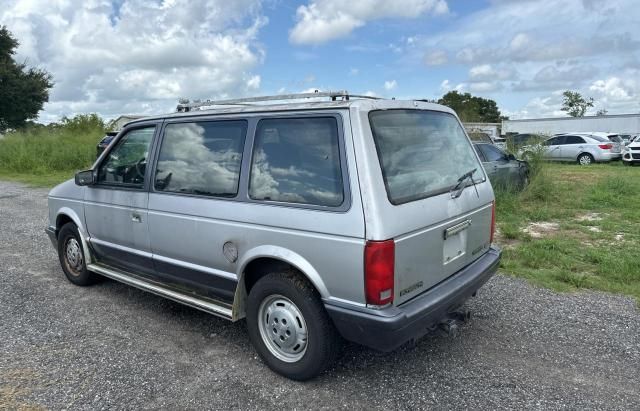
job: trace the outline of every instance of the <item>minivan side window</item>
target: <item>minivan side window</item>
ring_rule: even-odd
[[[333,117],[311,117],[307,118],[277,118],[260,120],[256,131],[249,186],[249,195],[252,199],[335,207],[340,206],[344,200],[343,180],[341,167],[337,120]]]
[[[239,179],[242,156],[247,130],[247,120],[231,120],[227,121],[199,121],[168,124],[165,129],[157,164],[154,182],[155,191],[170,192],[197,195],[225,197],[235,197],[238,192]]]
[[[128,187],[129,188],[143,188],[147,163],[151,143],[155,130],[155,126],[151,126],[132,130],[120,138],[115,147],[109,152],[107,157],[100,165],[98,169],[98,184]]]

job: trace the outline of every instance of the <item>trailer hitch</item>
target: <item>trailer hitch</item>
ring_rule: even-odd
[[[459,335],[459,327],[463,324],[469,322],[471,318],[471,311],[464,309],[453,311],[448,313],[447,316],[438,323],[438,328],[449,336],[454,338]]]

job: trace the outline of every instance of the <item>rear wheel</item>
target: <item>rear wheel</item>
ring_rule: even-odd
[[[87,270],[84,251],[77,226],[72,223],[66,223],[60,230],[58,236],[58,253],[61,266],[68,280],[74,284],[81,286],[85,286],[93,284],[99,279],[98,275]]]
[[[589,165],[593,163],[594,163],[594,157],[587,153],[583,153],[578,156],[577,161],[580,165]]]
[[[294,271],[268,274],[257,282],[250,291],[247,302],[247,323],[250,339],[264,362],[274,371],[286,377],[296,380],[305,380],[315,377],[326,369],[333,361],[337,355],[340,338],[325,310],[316,291],[307,280]]]

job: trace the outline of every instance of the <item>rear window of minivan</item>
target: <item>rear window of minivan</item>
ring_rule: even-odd
[[[388,197],[390,202],[396,205],[447,192],[455,186],[462,175],[472,170],[477,169],[473,175],[474,182],[484,181],[484,175],[477,157],[460,124],[453,115],[442,112],[422,110],[379,110],[370,112],[369,117],[375,144],[381,166]]]

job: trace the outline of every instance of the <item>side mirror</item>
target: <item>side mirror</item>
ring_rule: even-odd
[[[88,186],[93,184],[96,182],[94,170],[83,170],[85,171],[80,171],[75,174],[75,184],[79,186]]]

